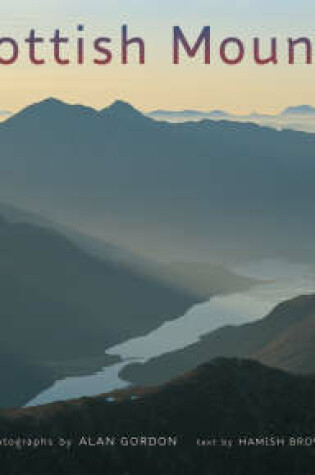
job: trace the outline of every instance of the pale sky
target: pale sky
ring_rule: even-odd
[[[260,2],[255,0],[80,0],[11,0],[0,5],[0,37],[11,36],[20,41],[20,61],[13,66],[1,66],[0,109],[15,111],[28,104],[52,95],[69,102],[77,102],[100,108],[117,99],[125,99],[144,111],[159,108],[173,109],[194,108],[206,110],[219,108],[238,113],[248,113],[254,110],[262,112],[275,113],[289,105],[304,104],[315,105],[315,65],[286,65],[286,41],[289,36],[295,37],[306,36],[315,42],[314,18],[315,6],[313,0],[265,0]],[[79,23],[85,26],[86,57],[88,65],[57,66],[52,61],[42,66],[30,65],[26,59],[27,48],[23,41],[31,28],[35,28],[38,34],[48,38],[52,36],[55,28],[60,28],[62,33],[70,37],[75,46],[77,36],[76,27]],[[187,60],[178,66],[172,65],[172,29],[173,25],[180,25],[191,41],[196,39],[203,26],[210,25],[212,32],[212,65],[202,65],[201,56],[194,60]],[[136,64],[126,66],[120,65],[120,28],[123,23],[128,23],[131,36],[142,36],[146,44],[146,63],[143,67]],[[241,65],[233,66],[222,65],[218,58],[218,46],[226,36],[236,36],[243,40],[247,51],[246,59]],[[261,37],[264,53],[270,51],[270,37],[277,36],[279,47],[279,65],[257,66],[252,63],[252,39],[255,35]],[[107,36],[112,38],[113,63],[106,66],[91,65],[93,39],[99,36]],[[51,57],[52,45],[40,50],[44,52],[46,57]]]

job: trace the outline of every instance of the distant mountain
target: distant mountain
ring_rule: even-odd
[[[315,135],[288,131],[278,131],[248,123],[206,120],[196,123],[173,124],[155,121],[145,116],[126,103],[118,102],[102,111],[76,105],[70,105],[51,99],[27,108],[0,125],[0,200],[39,211],[47,217],[88,234],[103,238],[119,247],[131,249],[143,256],[166,260],[203,262],[205,254],[210,261],[228,262],[252,258],[280,256],[308,260],[314,255],[315,225],[313,218],[313,205],[315,194],[312,178],[315,172]]]
[[[311,106],[297,106],[290,107],[278,114],[265,114],[254,112],[247,114],[233,114],[219,110],[214,110],[206,112],[196,110],[182,111],[166,111],[160,110],[147,113],[147,116],[153,119],[163,121],[179,123],[190,121],[200,122],[202,120],[226,120],[234,122],[247,122],[274,128],[277,130],[289,129],[311,133],[315,133],[314,108]]]
[[[125,101],[117,100],[109,107],[102,109],[99,113],[100,117],[107,118],[122,120],[128,120],[139,119],[146,122],[146,117],[142,113],[136,109],[131,105]]]
[[[126,367],[120,376],[137,384],[160,384],[213,358],[221,356],[230,357],[243,357],[256,359],[268,365],[299,374],[315,374],[315,351],[314,347],[315,335],[315,296],[302,296],[278,305],[268,316],[256,322],[238,326],[226,326],[204,336],[199,342],[180,350],[157,357],[143,364],[133,364]]]
[[[212,118],[216,118],[225,119],[231,116],[229,113],[222,110],[213,110],[209,112],[209,117]]]
[[[156,110],[145,114],[149,117],[153,119],[171,121],[178,122],[191,120],[193,121],[197,121],[209,119],[225,119],[232,116],[228,113],[224,111],[220,110],[205,111],[193,110],[181,110],[177,111],[163,110]]]
[[[315,109],[313,106],[307,105],[301,105],[299,106],[295,106],[286,108],[282,113],[282,115],[315,115]]]
[[[291,106],[286,108],[279,114],[262,114],[257,112],[253,112],[249,114],[232,114],[223,110],[212,110],[208,111],[192,110],[180,110],[176,111],[166,110],[157,110],[147,113],[148,117],[157,118],[161,120],[175,119],[186,120],[221,119],[222,120],[227,119],[239,121],[244,120],[261,120],[274,121],[284,116],[299,115],[315,115],[315,107],[308,105],[299,105],[297,106]]]
[[[25,447],[21,450],[10,447],[1,447],[1,469],[4,473],[27,474],[42,473],[53,475],[57,473],[91,475],[105,473],[116,475],[123,473],[134,475],[189,475],[194,474],[207,475],[256,475],[260,474],[277,475],[300,475],[314,472],[315,454],[312,442],[315,429],[315,381],[313,377],[298,377],[248,361],[219,359],[205,365],[160,388],[148,390],[133,390],[21,410],[0,412],[0,439],[9,438],[29,439],[31,434],[36,434],[36,440],[51,439],[52,446],[33,448]],[[73,444],[70,451],[58,443],[59,438],[70,439]],[[222,446],[221,439],[229,439],[233,447]],[[292,441],[302,437],[304,442],[295,447]],[[166,444],[166,447],[149,447],[154,444]],[[112,446],[105,437],[114,438]],[[206,443],[213,445],[200,445],[202,440]]]

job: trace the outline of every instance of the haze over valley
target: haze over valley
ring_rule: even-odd
[[[172,124],[154,121],[144,116],[129,105],[121,102],[99,112],[82,106],[71,106],[56,100],[47,100],[29,107],[0,125],[0,139],[2,146],[2,157],[0,165],[0,197],[4,201],[39,212],[44,216],[147,257],[165,261],[203,261],[206,254],[209,261],[228,263],[258,258],[279,257],[308,260],[314,253],[313,188],[315,142],[312,135],[293,131],[279,131],[251,124],[209,121],[197,123]]]

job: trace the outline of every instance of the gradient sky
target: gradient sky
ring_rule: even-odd
[[[315,64],[310,66],[300,65],[290,66],[286,64],[286,40],[288,36],[309,36],[315,42],[315,5],[313,0],[265,0],[261,2],[254,0],[61,0],[11,0],[0,5],[0,20],[1,36],[11,36],[23,41],[32,26],[37,32],[48,38],[57,26],[75,41],[77,23],[85,24],[86,45],[90,45],[94,38],[100,36],[112,36],[115,63],[107,66],[86,65],[61,67],[51,63],[40,67],[29,65],[25,59],[26,48],[21,45],[21,61],[12,67],[1,66],[0,109],[17,110],[29,103],[40,100],[48,96],[54,96],[69,102],[78,102],[101,108],[116,99],[124,99],[144,110],[163,108],[171,109],[194,108],[206,110],[219,108],[239,113],[256,111],[274,113],[289,105],[304,104],[315,104]],[[172,65],[172,27],[179,24],[191,39],[196,38],[203,25],[212,25],[213,63],[210,67],[201,64],[200,60],[190,60],[179,66]],[[141,35],[146,41],[147,62],[145,66],[119,64],[120,52],[119,46],[120,28],[123,23],[128,23],[131,35]],[[243,39],[249,53],[248,60],[235,68],[220,64],[217,58],[217,45],[227,36],[237,36]],[[268,48],[270,36],[279,37],[280,64],[261,67],[251,64],[251,39],[254,35],[265,39]],[[51,49],[46,49],[46,56],[51,55]]]

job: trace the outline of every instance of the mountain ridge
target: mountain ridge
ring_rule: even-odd
[[[315,374],[314,353],[313,344],[315,336],[315,295],[302,296],[280,303],[265,317],[257,321],[235,326],[231,325],[220,328],[202,337],[200,341],[185,348],[152,359],[145,363],[137,363],[126,366],[121,373],[121,377],[135,384],[141,385],[146,384],[151,385],[164,383],[182,373],[188,371],[212,358],[221,357],[232,357],[251,358],[267,365],[297,374]]]
[[[173,124],[155,121],[135,112],[123,103],[122,111],[118,102],[118,112],[101,114],[94,111],[83,114],[74,107],[57,104],[57,110],[68,110],[65,114],[36,113],[34,117],[16,116],[0,125],[0,141],[3,153],[0,162],[0,200],[7,201],[33,209],[40,207],[43,213],[84,232],[90,230],[96,237],[106,237],[119,246],[161,260],[202,261],[205,254],[218,257],[219,264],[231,259],[281,256],[307,259],[313,254],[315,230],[312,218],[313,186],[315,142],[314,134],[289,131],[281,131],[248,123],[204,120],[198,123]]]
[[[2,449],[2,470],[25,475],[32,474],[36,471],[49,475],[64,474],[100,474],[105,472],[115,475],[126,472],[131,475],[200,474],[240,475],[244,473],[251,475],[296,475],[311,473],[315,459],[314,447],[290,445],[290,438],[298,439],[303,434],[313,434],[315,426],[315,378],[294,376],[251,361],[221,358],[206,364],[162,387],[151,390],[132,390],[20,410],[0,411],[0,434],[4,439],[9,433],[13,439],[18,433],[19,439],[28,438],[30,433],[36,433],[37,438],[48,437],[54,440],[56,435],[72,442],[71,452],[56,443],[48,447],[40,447],[35,450],[24,448],[17,457],[13,447]],[[152,447],[145,445],[132,446],[131,441],[140,442],[139,433],[145,442],[150,436],[154,440],[162,436],[177,439],[177,446]],[[197,440],[218,440],[228,437],[232,442],[232,447],[228,449],[219,446],[198,446]],[[115,446],[100,444],[106,435],[115,437]],[[89,446],[78,445],[85,433],[90,442]],[[285,441],[283,446],[271,442],[277,439]],[[249,444],[242,446],[239,441],[247,439]],[[120,444],[121,438],[130,443]]]

